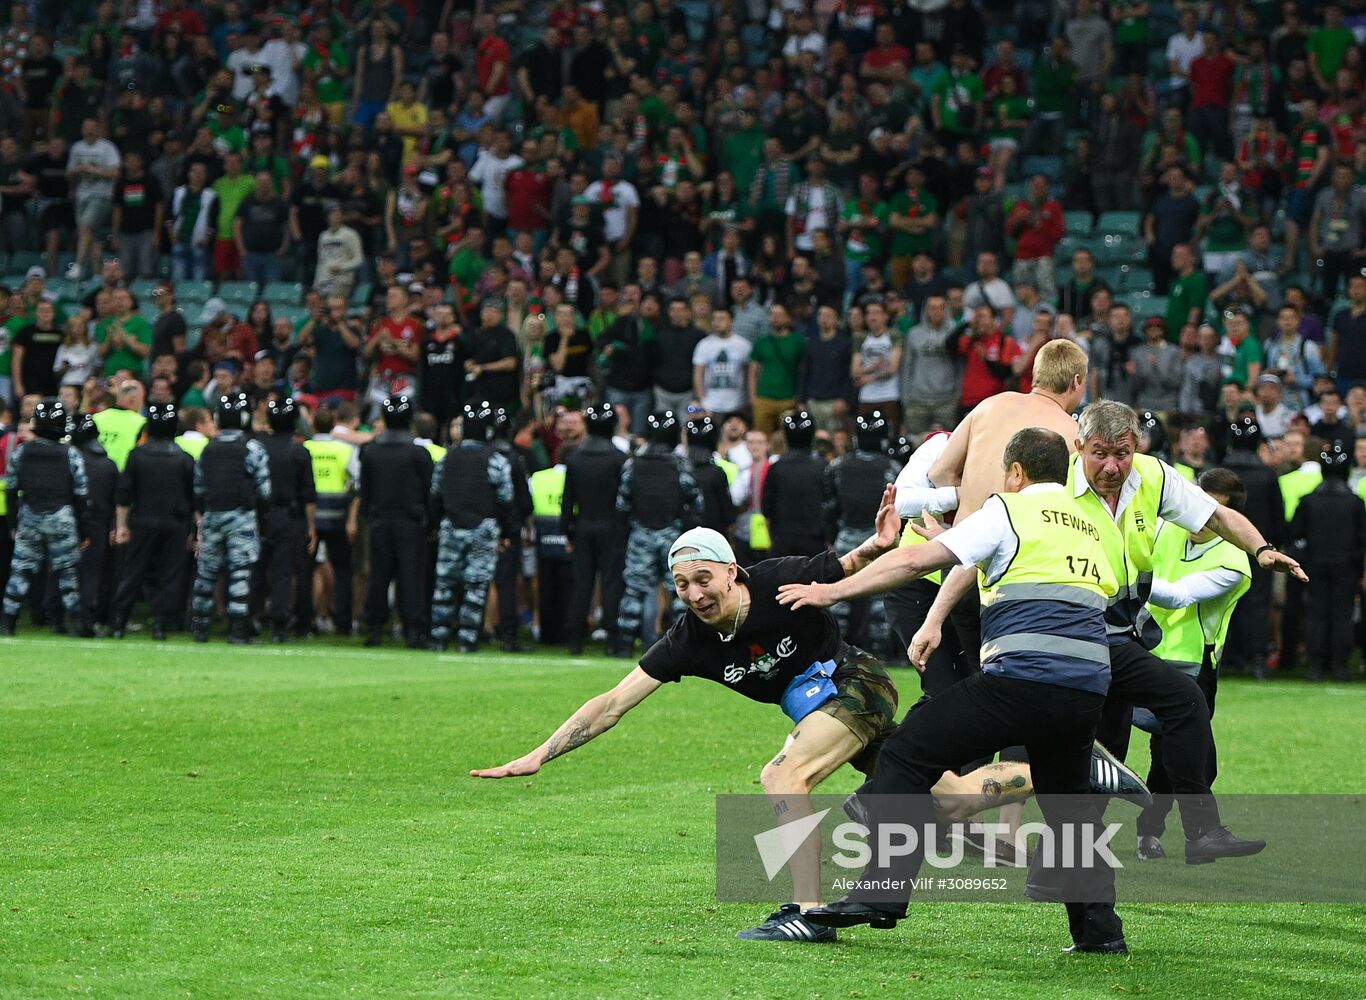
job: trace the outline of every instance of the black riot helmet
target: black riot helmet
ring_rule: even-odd
[[[489,442],[493,429],[495,416],[494,408],[488,401],[466,403],[462,410],[462,440],[483,443]]]
[[[1231,450],[1254,452],[1260,447],[1264,437],[1257,419],[1252,414],[1244,414],[1231,422],[1228,428],[1228,445]]]
[[[395,394],[385,398],[381,407],[386,430],[405,430],[410,427],[413,415],[413,406],[410,397],[405,394]]]
[[[1144,410],[1139,413],[1139,431],[1140,453],[1152,455],[1165,454],[1167,445],[1167,435],[1165,427],[1160,417],[1151,410]]]
[[[815,421],[806,409],[798,409],[785,414],[783,418],[784,435],[786,440],[787,446],[790,451],[809,451],[813,444],[815,429]]]
[[[72,444],[79,446],[85,445],[93,441],[97,441],[99,436],[99,429],[92,415],[86,413],[76,416],[73,420],[70,439]]]
[[[859,414],[856,419],[856,444],[858,450],[870,452],[880,452],[888,447],[889,424],[880,410],[875,410],[867,414]]]
[[[895,438],[887,449],[887,453],[894,461],[903,466],[908,462],[915,450],[915,446],[911,439],[903,435]]]
[[[718,441],[718,431],[710,415],[703,414],[691,417],[686,421],[687,440],[690,447],[704,448],[709,451],[714,451]]]
[[[179,428],[179,415],[176,405],[171,402],[150,404],[148,408],[147,425],[149,436],[153,438],[166,439],[171,439],[175,437]]]
[[[236,391],[220,395],[216,412],[216,423],[221,430],[246,430],[250,423],[250,402],[245,392]]]
[[[615,433],[619,424],[618,416],[613,405],[606,402],[588,406],[585,412],[588,434],[592,437],[610,439]]]
[[[667,410],[661,413],[651,413],[647,418],[647,438],[652,443],[669,447],[676,447],[680,440],[680,426],[672,410]]]
[[[1351,455],[1343,446],[1341,441],[1333,440],[1322,448],[1318,456],[1318,460],[1323,477],[1329,479],[1347,480],[1353,464]]]
[[[510,440],[513,427],[512,416],[504,406],[497,406],[492,411],[490,436],[492,440],[503,441]]]
[[[38,437],[52,441],[58,441],[69,433],[70,416],[64,403],[56,397],[45,397],[37,402],[32,413],[32,429]]]
[[[284,397],[270,400],[267,405],[267,415],[269,425],[272,431],[279,433],[291,433],[297,428],[298,407],[293,397]]]

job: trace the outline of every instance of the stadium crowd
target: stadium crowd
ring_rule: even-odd
[[[112,502],[87,504],[110,542],[83,551],[79,631],[120,634],[127,465],[152,407],[174,407],[177,443],[196,457],[222,428],[307,438],[313,469],[287,499],[304,566],[279,590],[253,578],[249,606],[298,631],[352,632],[352,580],[370,593],[365,622],[377,642],[387,581],[373,582],[375,534],[360,461],[369,443],[409,428],[436,470],[456,468],[462,435],[490,469],[504,456],[515,496],[501,503],[489,628],[509,650],[528,635],[582,649],[591,613],[617,653],[632,648],[615,626],[618,598],[648,645],[668,604],[667,568],[625,536],[633,500],[618,487],[626,454],[680,451],[676,520],[725,529],[744,557],[832,544],[841,527],[834,459],[859,451],[854,418],[878,424],[900,463],[918,441],[1004,389],[1029,390],[1035,355],[1049,340],[1071,339],[1090,356],[1087,399],[1116,399],[1145,411],[1146,445],[1190,479],[1236,452],[1229,430],[1251,412],[1260,432],[1245,476],[1280,486],[1248,512],[1274,543],[1350,567],[1348,614],[1364,569],[1359,536],[1323,549],[1295,509],[1322,479],[1316,458],[1335,443],[1352,458],[1351,485],[1366,497],[1366,149],[1361,107],[1366,19],[1357,3],[1041,0],[508,2],[156,0],[11,4],[0,38],[0,306],[0,469],[27,436],[40,399],[59,397],[76,433],[81,413],[94,417],[82,448],[113,462]],[[405,637],[424,643],[443,584],[476,563],[441,532],[401,541],[384,559],[384,576],[425,569],[421,587],[398,586]],[[1280,624],[1234,658],[1250,672],[1297,665],[1307,609],[1342,597],[1279,583],[1245,605]],[[592,467],[619,542],[604,567],[579,567],[564,474],[607,440],[623,459]],[[803,484],[786,505],[767,478],[782,453],[819,459],[825,504]],[[35,621],[60,625],[55,575],[30,601]],[[462,648],[485,632],[482,598],[460,609]],[[158,611],[158,631],[179,626],[190,591],[186,572],[176,605]],[[711,491],[697,467],[720,468],[726,483]],[[6,531],[0,573],[8,576],[13,539]]]

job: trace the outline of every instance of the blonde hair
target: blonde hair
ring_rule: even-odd
[[[69,317],[66,322],[66,327],[63,342],[65,346],[71,346],[77,342],[74,338],[78,333],[80,338],[79,343],[86,345],[91,343],[87,323],[82,314],[78,313]]]
[[[1080,376],[1084,379],[1088,365],[1088,359],[1084,350],[1071,340],[1057,339],[1044,344],[1036,355],[1032,371],[1032,381],[1034,386],[1056,393],[1062,393],[1070,389],[1075,379]]]

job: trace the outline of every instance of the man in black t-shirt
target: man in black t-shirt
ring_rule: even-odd
[[[826,610],[790,612],[776,602],[779,587],[787,583],[842,580],[896,545],[900,524],[894,505],[895,491],[889,486],[878,510],[875,534],[851,553],[766,560],[746,569],[737,566],[731,545],[714,529],[694,528],[681,534],[669,550],[669,562],[678,598],[689,608],[616,687],[588,701],[546,741],[531,752],[500,767],[471,771],[472,776],[496,778],[534,774],[547,762],[599,736],[664,683],[692,675],[719,683],[753,700],[779,706],[797,723],[780,750],[761,770],[761,783],[785,822],[810,814],[809,792],[847,762],[871,775],[882,740],[892,731],[898,693],[883,665],[873,656],[844,642],[837,620]],[[744,939],[810,942],[835,940],[833,931],[807,923],[800,912],[820,897],[818,845],[813,839],[793,856],[791,866],[797,903],[787,904],[760,926],[740,933]]]
[[[124,154],[123,173],[116,185],[113,200],[112,229],[126,274],[132,279],[153,277],[159,270],[156,241],[163,224],[164,202],[160,184],[144,170],[143,154],[139,150],[131,149]]]
[[[246,280],[256,282],[262,287],[279,279],[282,258],[288,246],[289,205],[273,191],[274,180],[270,173],[262,171],[256,174],[254,192],[243,201],[236,216],[234,237],[243,262],[243,275]]]
[[[31,394],[45,397],[56,395],[59,381],[54,370],[54,360],[63,340],[63,332],[57,321],[54,303],[42,298],[36,305],[33,322],[19,329],[13,342],[13,376],[16,399]]]

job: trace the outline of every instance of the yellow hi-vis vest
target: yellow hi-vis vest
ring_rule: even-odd
[[[1153,653],[1192,676],[1197,673],[1207,655],[1212,666],[1217,667],[1236,603],[1250,587],[1251,574],[1248,554],[1221,537],[1199,546],[1192,554],[1187,546],[1191,535],[1175,524],[1165,522],[1160,526],[1153,555],[1155,575],[1163,580],[1176,581],[1194,574],[1215,569],[1228,569],[1240,574],[1240,581],[1232,590],[1211,600],[1173,611],[1149,605],[1153,618],[1162,629],[1164,638]]]
[[[1104,616],[1106,606],[1119,587],[1104,546],[1104,523],[1081,507],[1065,488],[998,495],[1008,514],[1019,547],[1004,572],[992,579],[979,569],[982,637],[981,658],[983,672],[1102,693],[1109,689],[1110,665]]]
[[[897,547],[902,547],[924,543],[928,540],[917,533],[912,526],[912,521],[919,519],[917,518],[906,519]],[[943,570],[937,570],[922,578],[936,585],[942,584]]]
[[[427,450],[434,464],[444,458],[446,452],[445,448],[433,442],[427,442],[423,447]]]
[[[1322,481],[1322,472],[1317,468],[1317,463],[1313,463],[1315,467],[1310,469],[1302,467],[1281,475],[1278,480],[1285,507],[1285,514],[1287,522],[1294,517],[1300,501],[1315,489]]]
[[[728,486],[732,485],[739,472],[739,467],[735,464],[726,459],[722,458],[718,456],[714,456],[715,464],[719,466],[725,474]]]
[[[310,454],[317,501],[316,522],[323,529],[339,528],[344,521],[350,495],[350,477],[348,468],[353,452],[352,446],[342,441],[309,439],[303,443]]]
[[[209,440],[206,436],[189,437],[185,435],[178,435],[174,440],[179,447],[197,461],[202,453]]]
[[[146,421],[140,414],[126,410],[111,408],[92,415],[98,429],[99,439],[109,458],[113,460],[120,472],[124,469],[129,455],[136,445]]]
[[[1161,640],[1156,627],[1147,627],[1152,619],[1145,608],[1153,573],[1152,556],[1160,513],[1165,473],[1159,459],[1135,453],[1132,470],[1140,475],[1139,487],[1117,519],[1105,501],[1088,485],[1076,502],[1102,526],[1102,542],[1119,586],[1106,611],[1106,625],[1112,643],[1125,642],[1125,637],[1136,638],[1148,649]],[[1067,487],[1069,496],[1074,496],[1078,477],[1084,477],[1083,456],[1077,452],[1070,463]]]

